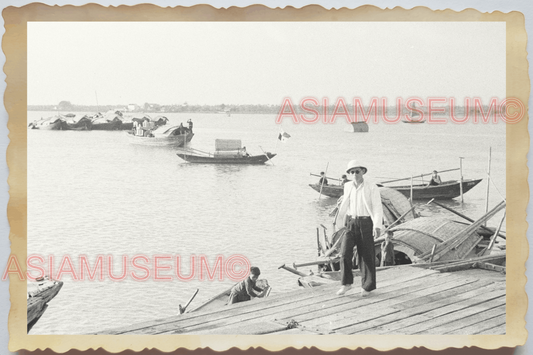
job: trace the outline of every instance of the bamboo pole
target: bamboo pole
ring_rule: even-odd
[[[463,203],[464,202],[463,197],[463,181],[462,164],[462,159],[463,161],[464,157],[459,157],[460,159],[460,189],[461,203]]]
[[[392,180],[381,182],[381,184],[389,183],[394,182],[411,179],[413,177],[406,177],[408,178],[403,178]],[[459,168],[453,168],[455,169],[451,169],[440,171],[438,172],[441,173],[453,171],[459,170]],[[420,175],[420,177],[431,175],[433,174],[432,172],[430,173],[425,173]]]
[[[489,147],[488,163],[487,172],[487,184],[486,197],[486,201],[485,212],[488,212],[489,200],[490,183],[491,177],[490,179],[491,163],[491,147]]]
[[[267,159],[274,167],[274,164],[268,156],[268,155],[263,149],[260,145],[259,147],[263,153],[267,158]]]
[[[326,168],[324,176],[324,180],[323,178],[321,184],[320,188],[319,197],[318,199],[320,200],[323,187],[324,183],[325,176],[327,175],[327,171],[329,166],[329,162],[328,161]]]
[[[196,289],[195,293],[192,295],[184,307],[182,307],[181,304],[177,305],[179,306],[179,313],[181,314],[185,313],[185,312],[187,308],[195,297],[199,291],[199,289]]]
[[[413,196],[413,176],[411,176],[410,194],[410,200],[412,206]]]
[[[495,242],[495,240],[498,235],[504,220],[506,216],[506,211],[505,211],[500,222],[496,231],[492,237],[486,251],[485,250],[484,254],[488,252],[490,253],[491,250]]]
[[[324,240],[326,244],[326,247],[329,247],[330,245],[329,240],[327,236],[326,229],[327,231],[326,225],[325,227],[322,223],[321,225],[323,228],[324,236]]]

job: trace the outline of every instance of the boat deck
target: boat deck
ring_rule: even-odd
[[[437,271],[414,267],[396,267],[378,272],[378,289],[363,299],[357,286],[341,297],[335,294],[339,287],[338,283],[312,288],[301,289],[281,294],[274,294],[267,298],[254,300],[224,307],[219,310],[184,314],[107,331],[100,334],[273,334],[277,335],[296,334],[506,334],[506,300],[505,275],[498,272],[479,269],[442,273]],[[353,285],[359,285],[360,279],[356,277]]]

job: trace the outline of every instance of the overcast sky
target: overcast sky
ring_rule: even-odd
[[[505,24],[500,22],[34,22],[28,24],[28,104],[57,104],[64,99],[74,104],[125,104],[134,103],[183,104],[280,104],[285,96],[297,102],[303,97],[329,98],[334,102],[338,97],[351,98],[430,96],[454,97],[461,100],[465,97],[480,97],[484,100],[505,96]]]

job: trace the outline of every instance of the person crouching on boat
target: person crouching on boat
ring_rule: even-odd
[[[244,280],[240,282],[232,288],[228,301],[228,305],[241,302],[248,301],[256,297],[262,297],[266,289],[264,290],[256,286],[256,282],[260,274],[260,271],[258,267],[252,266],[250,270],[250,275]]]
[[[359,268],[361,272],[361,296],[365,297],[376,288],[376,261],[374,245],[374,238],[379,238],[382,226],[383,210],[380,193],[377,185],[363,179],[363,175],[367,173],[367,168],[356,160],[348,162],[346,172],[354,176],[353,181],[345,184],[343,197],[334,224],[345,226],[347,231],[343,238],[340,252],[341,280],[342,287],[337,291],[337,295],[343,295],[351,288],[353,283],[352,262],[354,246],[357,246],[357,259]]]

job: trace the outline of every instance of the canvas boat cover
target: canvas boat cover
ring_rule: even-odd
[[[218,151],[229,151],[240,150],[241,148],[241,144],[242,144],[241,140],[227,139],[216,139],[215,142],[215,149]]]

